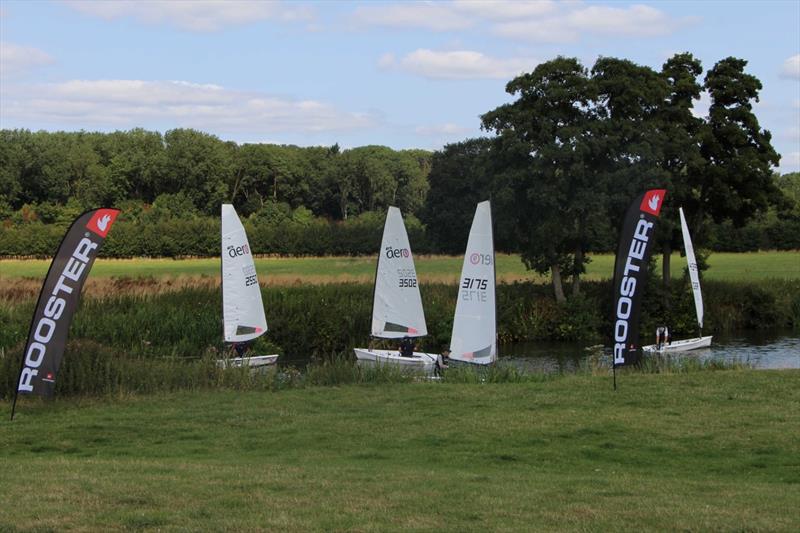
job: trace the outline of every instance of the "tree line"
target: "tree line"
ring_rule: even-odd
[[[747,61],[731,57],[719,61],[703,75],[702,63],[687,52],[669,58],[659,71],[619,58],[599,58],[590,70],[574,58],[557,57],[510,81],[505,90],[516,99],[480,116],[487,136],[450,144],[435,152],[368,146],[350,149],[233,143],[196,130],[176,129],[161,133],[138,129],[109,133],[0,130],[0,255],[51,254],[50,239],[36,224],[62,226],[86,208],[107,205],[123,209],[116,243],[113,234],[106,251],[122,255],[214,255],[219,204],[232,202],[266,252],[292,254],[373,253],[378,244],[383,212],[395,204],[410,218],[421,244],[413,243],[418,251],[462,253],[475,203],[490,197],[493,202],[498,250],[520,253],[530,269],[551,274],[556,299],[565,300],[564,282],[578,295],[588,252],[614,251],[619,223],[630,199],[646,188],[665,188],[669,191],[658,233],[665,284],[670,278],[669,252],[682,247],[676,208],[685,208],[697,246],[719,249],[797,248],[800,225],[796,175],[776,176],[773,171],[780,159],[752,109],[762,87],[758,79],[745,71]],[[695,116],[694,104],[705,90],[711,103],[706,117]]]
[[[425,201],[431,152],[421,150],[394,150],[381,146],[368,146],[342,150],[337,146],[304,148],[293,146],[225,142],[212,135],[191,129],[174,129],[164,133],[135,129],[110,133],[82,132],[33,132],[26,130],[0,130],[0,214],[6,219],[27,205],[47,222],[66,206],[84,210],[102,204],[134,209],[139,205],[152,205],[160,196],[181,194],[182,205],[186,201],[200,214],[216,215],[222,202],[233,202],[242,216],[248,216],[271,204],[284,204],[292,208],[304,207],[318,216],[340,221],[366,211],[382,210],[393,204],[408,212],[415,213]]]

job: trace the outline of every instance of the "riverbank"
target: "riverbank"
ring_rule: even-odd
[[[82,394],[95,390],[106,390],[110,375],[137,376],[151,371],[150,382],[159,383],[165,372],[180,374],[191,370],[180,367],[180,362],[218,358],[223,347],[221,336],[221,295],[218,287],[171,287],[167,280],[153,280],[151,290],[142,290],[139,284],[123,278],[113,290],[86,293],[74,318],[57,388],[58,394]],[[310,361],[352,358],[352,348],[369,342],[372,286],[364,284],[346,283],[263,288],[269,331],[254,343],[255,353],[280,353],[282,363],[293,363],[303,366]],[[558,305],[552,298],[549,286],[532,283],[499,284],[497,292],[498,338],[505,343],[587,340],[592,344],[604,344],[612,327],[610,315],[611,297],[610,282],[585,282],[582,296]],[[752,282],[707,282],[704,287],[706,306],[705,330],[706,334],[745,329],[797,328],[800,323],[800,281],[770,281]],[[0,290],[0,398],[9,398],[13,391],[37,293],[21,290],[12,282]],[[676,282],[672,289],[672,308],[665,308],[656,283],[653,290],[646,292],[641,327],[643,340],[661,323],[669,323],[676,338],[694,335],[696,325],[692,297],[686,287]],[[449,343],[457,290],[453,285],[428,283],[421,288],[429,335],[420,342],[422,350],[438,352]]]
[[[796,531],[800,524],[795,508],[800,495],[800,372],[735,370],[661,374],[624,373],[614,393],[608,376],[572,375],[521,383],[474,384],[410,383],[295,389],[275,392],[205,391],[98,399],[64,399],[48,402],[25,399],[14,422],[0,421],[0,446],[4,451],[4,474],[0,480],[0,530],[54,529],[267,530],[349,530],[376,531],[415,529],[444,531],[529,530],[747,530]]]

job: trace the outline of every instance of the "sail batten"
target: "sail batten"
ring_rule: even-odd
[[[387,338],[417,337],[427,335],[427,330],[413,257],[404,223],[399,208],[389,207],[387,214],[378,261],[373,299],[373,307],[371,333],[372,337]]]
[[[459,284],[459,290],[451,337],[450,352],[450,359],[482,364],[489,364],[497,360],[496,323],[495,264],[490,201],[485,201],[478,204],[470,231]]]
[[[700,331],[703,327],[703,319],[704,313],[702,295],[700,286],[699,273],[690,234],[688,228],[682,207],[679,210],[682,234],[689,273],[695,305],[697,320]]]
[[[242,342],[254,339],[266,333],[267,326],[261,294],[252,254],[244,228],[233,206],[229,204],[223,204],[221,210],[222,264],[223,325],[224,341],[229,342]]]

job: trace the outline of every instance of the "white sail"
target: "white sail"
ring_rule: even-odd
[[[225,342],[241,342],[251,340],[267,332],[267,326],[262,299],[252,255],[244,228],[232,205],[223,203],[221,211],[222,259],[222,283],[224,338]]]
[[[459,286],[459,290],[450,345],[451,359],[483,364],[493,363],[497,358],[496,325],[495,264],[490,201],[483,201],[477,206],[469,236]]]
[[[377,267],[374,295],[371,333],[373,337],[390,338],[415,337],[427,335],[426,325],[413,258],[403,220],[399,208],[390,207],[387,214]]]
[[[701,290],[699,280],[699,275],[695,256],[691,239],[682,208],[679,208],[680,219],[683,238],[690,279],[692,287],[697,317],[698,324],[701,330],[703,326],[703,304]]]

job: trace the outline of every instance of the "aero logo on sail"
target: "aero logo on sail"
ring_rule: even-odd
[[[397,258],[402,258],[400,257],[406,258],[410,257],[410,250],[406,248],[400,249],[394,249],[390,247],[386,247],[386,257],[390,259]]]

